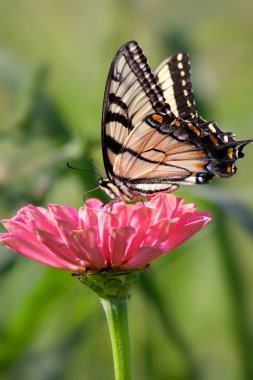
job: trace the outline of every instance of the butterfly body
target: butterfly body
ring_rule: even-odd
[[[117,53],[111,65],[106,86],[103,108],[102,129],[103,155],[107,178],[100,180],[99,185],[112,199],[120,199],[126,201],[149,198],[160,192],[170,192],[176,190],[180,184],[203,184],[209,182],[214,176],[229,177],[235,173],[236,169],[234,165],[236,160],[243,156],[242,148],[252,140],[239,141],[235,140],[232,133],[226,133],[220,130],[214,122],[206,121],[197,114],[190,78],[190,67],[188,54],[181,52],[177,53],[165,60],[152,72],[142,51],[136,42],[132,41],[123,46]]]

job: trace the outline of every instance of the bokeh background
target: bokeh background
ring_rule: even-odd
[[[253,3],[248,0],[235,1],[225,0],[195,1],[169,0],[104,1],[94,0],[43,0],[0,0],[0,218],[11,217],[20,207],[28,203],[45,206],[47,202],[81,206],[84,192],[97,186],[97,178],[93,175],[68,169],[66,165],[67,161],[80,168],[104,172],[101,152],[100,125],[104,87],[111,61],[118,48],[128,40],[135,39],[141,44],[153,68],[169,54],[180,49],[188,50],[191,56],[193,84],[199,110],[204,118],[217,121],[222,129],[235,132],[238,138],[253,138]],[[238,162],[238,174],[229,180],[214,180],[212,185],[183,187],[176,194],[198,204],[198,209],[211,211],[213,218],[211,225],[178,249],[153,264],[150,272],[145,274],[134,290],[129,305],[129,318],[133,363],[133,378],[141,380],[253,380],[253,252],[252,245],[253,223],[253,184],[252,173],[253,147],[248,145],[246,157]],[[53,269],[17,256],[0,246],[0,378],[4,380],[54,380],[113,379],[111,349],[104,314],[97,297],[67,272]],[[87,196],[108,199],[99,191],[95,191]]]

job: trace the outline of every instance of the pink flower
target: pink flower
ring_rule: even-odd
[[[120,202],[101,208],[102,202],[96,199],[90,199],[78,210],[72,207],[50,204],[47,209],[30,205],[24,207],[11,219],[1,221],[9,232],[0,234],[0,243],[17,253],[26,257],[50,266],[73,271],[79,273],[84,273],[87,268],[96,271],[103,269],[139,269],[143,268],[152,261],[168,252],[189,238],[209,223],[210,217],[207,212],[197,212],[193,204],[183,204],[183,200],[170,194],[162,193],[154,197],[147,203],[126,204]]]

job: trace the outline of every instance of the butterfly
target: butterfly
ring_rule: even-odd
[[[175,53],[160,63],[156,69],[152,72],[142,51],[137,42],[131,41],[121,47],[113,59],[108,76],[104,97],[102,117],[102,139],[103,157],[107,178],[99,179],[99,186],[114,200],[130,201],[151,198],[157,193],[174,191],[182,184],[207,184],[214,176],[223,177],[229,177],[236,173],[235,161],[244,155],[242,151],[245,145],[253,141],[249,140],[238,141],[234,139],[234,134],[230,132],[223,132],[216,123],[207,121],[197,114],[190,76],[190,63],[188,54],[184,52]]]

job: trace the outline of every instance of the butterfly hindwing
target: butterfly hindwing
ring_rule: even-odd
[[[201,184],[209,182],[214,176],[225,177],[230,177],[236,172],[235,163],[237,159],[243,157],[242,148],[253,140],[239,141],[235,140],[232,133],[224,133],[213,123],[209,123],[212,132],[208,134],[205,131],[207,127],[201,129],[200,127],[194,126],[191,122],[183,120],[169,123],[160,115],[154,114],[148,116],[127,138],[124,145],[124,149],[119,155],[115,164],[115,175],[122,175],[128,186],[132,191],[142,191],[142,193],[152,194],[163,190],[166,185],[172,184],[177,185],[182,184]]]
[[[196,183],[196,177],[198,173],[206,173],[205,165],[208,163],[208,158],[206,153],[201,146],[194,142],[195,136],[185,125],[180,126],[167,123],[160,115],[153,114],[149,116],[129,135],[124,144],[124,148],[117,158],[114,169],[117,176],[122,175],[129,187],[145,187],[145,192],[155,188],[157,192],[162,191],[165,185],[182,183],[189,184]],[[182,130],[180,143],[177,138],[180,127]]]
[[[154,71],[158,84],[161,88],[166,101],[170,106],[173,114],[183,119],[191,120],[197,117],[197,113],[195,103],[192,87],[191,80],[190,60],[188,54],[184,52],[178,52],[162,61]]]

